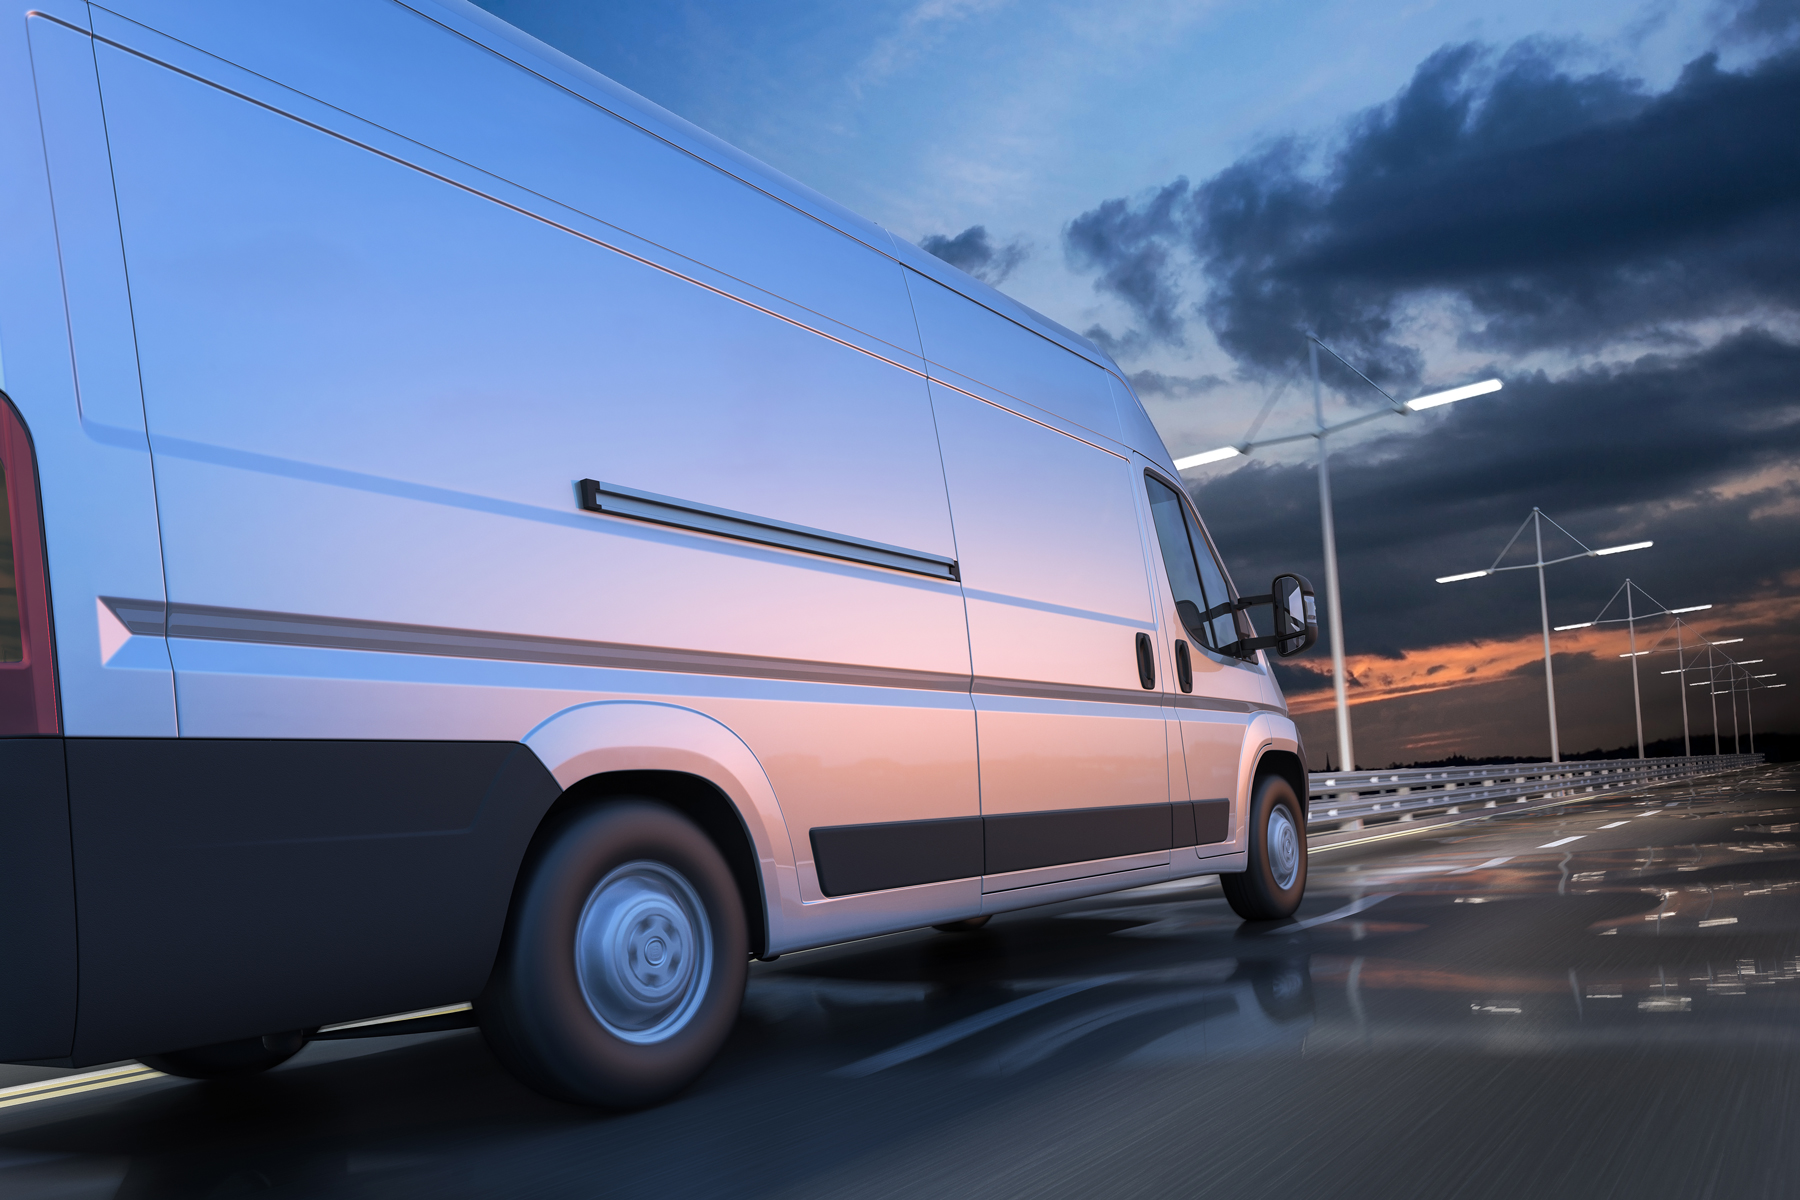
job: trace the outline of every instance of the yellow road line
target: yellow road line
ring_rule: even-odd
[[[140,1064],[132,1065],[39,1081],[35,1083],[0,1089],[0,1108],[6,1108],[160,1078],[163,1074]]]

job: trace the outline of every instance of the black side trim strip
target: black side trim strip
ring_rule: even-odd
[[[1172,844],[1176,848],[1193,847],[1196,843],[1195,817],[1192,804],[1187,802],[1176,802],[1171,805],[1174,826]]]
[[[1191,802],[1197,846],[1226,841],[1230,838],[1230,803],[1228,799],[1212,799]]]
[[[809,832],[821,890],[828,897],[973,877],[983,873],[983,818],[969,817],[814,828]]]
[[[1205,800],[813,828],[810,832],[815,864],[823,894],[834,896],[1056,866],[1222,842],[1230,838],[1230,800]]]
[[[986,838],[985,873],[989,875],[1171,849],[1172,820],[1170,803],[984,816]]]
[[[687,501],[585,479],[579,481],[580,505],[583,509],[768,545],[951,580],[960,579],[957,564],[953,559]]]

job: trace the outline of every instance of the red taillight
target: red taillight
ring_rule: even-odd
[[[60,733],[53,643],[39,494],[33,449],[25,425],[8,398],[0,394],[0,506],[0,638],[0,736],[54,735]]]

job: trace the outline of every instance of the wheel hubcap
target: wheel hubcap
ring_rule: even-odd
[[[1299,835],[1294,822],[1285,807],[1275,807],[1271,813],[1268,825],[1268,849],[1271,871],[1277,887],[1285,891],[1293,886],[1299,873],[1302,851]]]
[[[586,903],[577,929],[575,954],[578,977],[587,1005],[603,1026],[621,1039],[639,1044],[663,1041],[683,1028],[699,1007],[709,973],[713,951],[710,928],[697,893],[684,877],[664,864],[639,860],[617,867],[594,888]]]

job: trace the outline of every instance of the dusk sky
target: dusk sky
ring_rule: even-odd
[[[1244,3],[1231,0],[871,0],[867,3],[483,0],[493,13],[1106,346],[1131,376],[1176,457],[1240,441],[1271,399],[1261,437],[1303,431],[1311,417],[1301,330],[1309,329],[1399,399],[1497,374],[1505,390],[1425,414],[1374,421],[1334,441],[1333,473],[1357,752],[1363,767],[1460,755],[1548,754],[1535,575],[1524,571],[1442,586],[1433,577],[1488,566],[1535,504],[1590,548],[1654,538],[1651,550],[1560,565],[1548,574],[1552,624],[1591,620],[1628,575],[1668,607],[1710,603],[1683,635],[1745,639],[1726,648],[1770,684],[1791,683],[1800,665],[1800,0],[1735,3]],[[1298,569],[1324,590],[1312,445],[1309,440],[1189,472],[1188,483],[1241,588],[1260,591],[1276,570]],[[1623,626],[1554,634],[1563,752],[1625,745],[1634,738]],[[1328,653],[1321,646],[1281,672],[1317,768],[1332,745]],[[1646,737],[1681,735],[1673,653],[1642,658]],[[1375,390],[1328,363],[1327,418],[1379,408]],[[1754,692],[1756,728],[1800,733],[1793,688]],[[1688,688],[1696,751],[1710,750],[1710,688]],[[1674,644],[1664,619],[1640,627],[1640,649]],[[1558,533],[1546,557],[1576,549]]]

